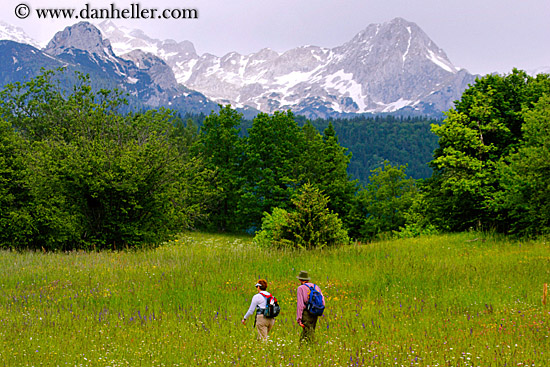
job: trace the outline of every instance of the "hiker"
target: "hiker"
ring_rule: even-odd
[[[317,322],[318,316],[322,314],[325,305],[325,301],[320,289],[317,285],[310,282],[310,278],[308,272],[302,270],[297,277],[301,284],[297,289],[297,311],[296,316],[297,322],[302,328],[302,333],[300,337],[300,342],[314,342],[314,332]],[[317,299],[311,299],[313,295],[317,296]]]
[[[268,337],[268,335],[275,323],[275,318],[268,318],[264,316],[263,311],[267,305],[267,299],[270,295],[270,293],[266,291],[267,287],[267,283],[265,279],[260,279],[255,286],[258,291],[258,294],[254,295],[248,310],[241,321],[244,326],[246,323],[246,319],[253,314],[255,315],[255,324],[258,334],[256,339],[265,341]]]

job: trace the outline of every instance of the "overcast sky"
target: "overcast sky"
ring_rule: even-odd
[[[456,66],[464,68],[475,74],[485,74],[493,72],[508,73],[515,67],[527,70],[550,66],[550,0],[297,0],[195,0],[115,1],[93,0],[84,1],[72,0],[2,0],[1,20],[24,29],[28,35],[40,42],[47,42],[58,31],[69,25],[81,20],[44,20],[37,17],[35,8],[74,8],[79,10],[89,3],[91,8],[107,8],[114,4],[118,9],[128,8],[133,2],[143,8],[177,8],[197,9],[198,19],[167,20],[163,19],[112,20],[118,25],[130,28],[139,28],[152,38],[191,41],[199,54],[207,53],[222,56],[231,51],[248,54],[267,47],[280,52],[304,45],[313,45],[331,48],[345,43],[370,24],[386,22],[396,17],[401,17],[420,26],[435,43],[446,52],[451,62]],[[27,19],[17,19],[16,8],[23,14],[25,9],[17,8],[18,4],[25,4],[32,10]]]

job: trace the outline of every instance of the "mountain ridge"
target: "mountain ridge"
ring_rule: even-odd
[[[200,113],[210,112],[219,107],[203,95],[182,85],[178,84],[170,67],[162,60],[154,55],[136,51],[130,53],[126,59],[117,56],[113,51],[108,40],[103,37],[97,28],[87,22],[79,22],[57,33],[42,51],[33,46],[6,40],[0,41],[0,81],[2,85],[15,82],[23,82],[41,73],[42,66],[47,70],[65,68],[68,72],[60,80],[62,89],[70,90],[74,77],[73,72],[77,71],[89,75],[94,89],[119,89],[128,94],[129,108],[136,110],[165,107],[171,108],[181,112]]]
[[[386,113],[406,109],[413,113],[432,113],[447,110],[469,84],[474,82],[476,76],[454,66],[443,51],[415,24],[402,18],[395,18],[387,23],[369,25],[349,41],[337,47],[302,46],[280,53],[267,48],[247,55],[231,52],[219,57],[207,53],[199,56],[190,42],[180,43],[152,39],[142,32],[130,31],[118,28],[113,22],[102,22],[98,26],[106,38],[111,38],[114,50],[124,51],[132,43],[154,52],[171,66],[178,82],[202,93],[216,102],[242,107],[247,106],[269,113],[283,109],[289,109],[309,117],[326,117],[341,114],[372,113]],[[177,52],[182,47],[186,52]]]
[[[280,52],[265,48],[246,55],[230,52],[220,57],[208,53],[198,55],[192,42],[153,39],[140,30],[118,27],[111,21],[103,21],[96,26],[86,22],[76,23],[58,32],[40,52],[25,51],[26,68],[36,70],[29,64],[33,53],[45,64],[71,65],[75,69],[80,68],[110,82],[137,98],[142,98],[145,105],[155,108],[160,106],[185,108],[180,97],[192,95],[199,97],[191,109],[205,113],[217,108],[218,104],[230,104],[234,107],[253,114],[259,111],[269,113],[279,110],[289,110],[309,118],[323,118],[382,113],[441,116],[476,78],[465,69],[454,66],[447,56],[419,26],[402,18],[395,18],[387,22],[369,25],[343,44],[332,48],[308,45]],[[31,45],[38,49],[38,45],[20,29],[0,22],[0,37]],[[5,75],[2,82],[17,81],[16,75],[21,75],[22,62],[15,68],[3,65],[13,76]],[[17,52],[12,44],[9,53]],[[55,61],[45,62],[47,55]]]

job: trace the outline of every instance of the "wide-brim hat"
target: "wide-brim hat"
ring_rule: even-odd
[[[311,280],[310,279],[308,272],[304,271],[300,271],[299,276],[298,274],[297,279],[307,281]]]

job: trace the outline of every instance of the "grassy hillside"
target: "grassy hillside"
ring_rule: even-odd
[[[543,284],[550,281],[550,245],[544,241],[516,242],[470,233],[381,242],[321,251],[301,252],[268,251],[254,247],[250,238],[191,233],[154,250],[129,252],[73,253],[0,252],[0,366],[63,365],[96,366],[184,366],[195,365],[338,366],[353,365],[486,366],[525,365],[546,366],[549,359],[550,309],[541,304]],[[326,296],[327,309],[318,324],[316,345],[301,349],[298,340],[300,330],[295,321],[295,289],[299,285],[296,276],[301,269],[309,271]],[[256,343],[252,322],[243,327],[240,322],[255,291],[254,284],[259,277],[266,278],[271,292],[279,299],[282,308],[269,343]]]

